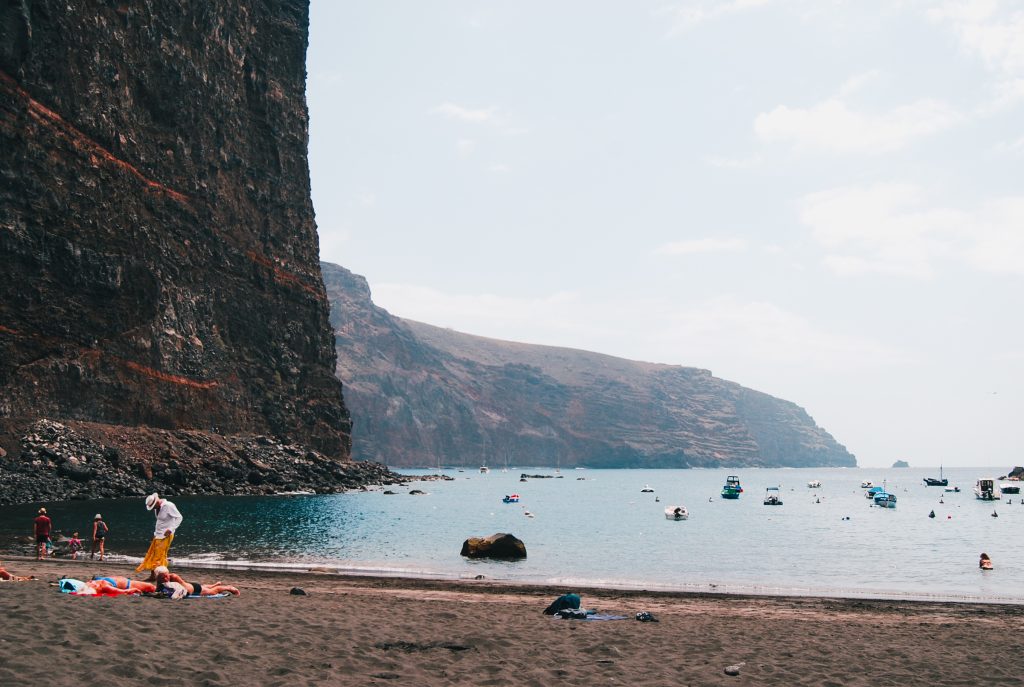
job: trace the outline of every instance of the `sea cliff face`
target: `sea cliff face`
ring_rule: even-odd
[[[139,426],[172,430],[215,430],[218,436],[261,434],[307,446],[332,459],[349,458],[350,424],[340,381],[333,376],[335,356],[318,259],[318,244],[309,190],[305,80],[308,10],[306,0],[220,2],[139,0],[126,3],[73,3],[51,0],[15,0],[0,5],[0,263],[0,424],[9,454],[38,418],[117,424],[126,433]]]
[[[393,466],[481,465],[667,468],[737,466],[789,467],[808,466],[855,466],[856,459],[799,406],[715,377],[703,369],[636,362],[584,351],[486,339],[397,318],[373,304],[366,280],[337,265],[321,264],[329,299],[338,357],[338,375],[347,382],[346,397],[354,416],[354,457],[384,461]]]

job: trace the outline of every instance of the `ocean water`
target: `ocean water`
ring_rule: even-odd
[[[480,474],[477,470],[447,471],[456,481],[411,482],[388,496],[382,490],[331,496],[173,498],[186,518],[172,548],[172,559],[214,566],[242,561],[258,566],[289,568],[315,565],[348,572],[458,578],[484,577],[512,581],[652,589],[887,598],[941,599],[1024,603],[1024,494],[994,503],[976,500],[971,489],[978,477],[998,477],[1010,468],[945,469],[945,476],[963,491],[954,493],[923,485],[923,476],[939,476],[931,469],[564,470],[529,468]],[[111,528],[108,547],[116,557],[140,557],[148,544],[154,520],[140,499],[46,503],[57,529],[77,529],[87,541],[95,513],[100,511]],[[529,557],[517,562],[470,561],[458,555],[464,539],[508,531],[524,541]],[[12,550],[14,537],[28,535],[38,504],[0,507],[0,548]],[[864,479],[886,487],[900,499],[895,510],[873,507],[859,486]],[[720,499],[719,492],[727,474],[738,474],[746,492],[736,501]],[[767,486],[780,486],[784,505],[770,508],[761,503]],[[690,520],[677,522],[664,519],[665,506],[687,505]],[[976,565],[982,550],[993,558],[996,570],[982,573]],[[501,497],[514,492],[521,495],[520,503],[504,504]],[[521,472],[553,476],[519,482]],[[822,488],[809,489],[809,480],[821,480]],[[409,495],[411,489],[422,489],[426,495]],[[648,484],[655,493],[640,492]]]

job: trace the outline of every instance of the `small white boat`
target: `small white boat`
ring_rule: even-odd
[[[764,505],[775,506],[779,506],[784,505],[780,495],[780,489],[778,486],[766,487],[766,493],[763,502]]]
[[[994,480],[990,478],[979,478],[974,488],[974,492],[977,499],[987,501],[1001,500],[1001,494],[999,489]]]
[[[817,480],[812,480],[807,483],[808,488],[821,488],[822,484],[821,481]]]
[[[1002,494],[1020,494],[1020,487],[1018,483],[1001,482],[999,486],[1000,490]]]
[[[479,472],[485,474],[490,472],[490,468],[485,465],[479,468]]]
[[[874,486],[872,482],[867,480],[861,482],[861,488],[866,489],[870,488]]]
[[[647,484],[641,489],[641,493],[653,493],[654,489],[649,486],[651,485]]]
[[[675,521],[686,520],[688,519],[688,512],[685,506],[668,506],[664,511],[666,519]]]

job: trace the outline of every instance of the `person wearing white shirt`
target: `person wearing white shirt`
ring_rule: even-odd
[[[136,573],[148,570],[152,571],[159,566],[168,566],[168,552],[176,532],[183,520],[182,516],[175,504],[166,499],[160,497],[156,492],[147,496],[145,503],[147,510],[155,511],[156,521],[154,536],[144,559],[137,568]]]

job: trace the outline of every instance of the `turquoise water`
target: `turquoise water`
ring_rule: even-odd
[[[976,500],[971,490],[977,478],[1003,475],[1008,469],[946,469],[944,475],[963,490],[959,495],[923,485],[923,476],[938,476],[933,469],[564,470],[559,478],[519,481],[520,472],[555,475],[555,471],[532,468],[507,472],[447,471],[455,482],[412,482],[388,496],[379,491],[326,496],[264,497],[179,497],[174,499],[186,518],[172,549],[174,557],[213,564],[243,560],[271,566],[319,565],[357,572],[464,578],[477,576],[514,581],[707,591],[1006,601],[1024,604],[1023,494],[995,504]],[[118,556],[140,556],[148,545],[153,519],[139,499],[46,504],[57,528],[77,527],[84,535],[98,510],[111,527],[109,548]],[[529,558],[518,562],[469,561],[458,555],[464,538],[508,531],[525,541]],[[37,505],[0,507],[0,544],[9,551],[13,537],[29,534]],[[900,498],[896,509],[873,508],[860,487],[862,479],[885,485]],[[739,474],[746,492],[735,502],[718,497],[727,474]],[[767,486],[780,486],[784,506],[767,508],[761,502]],[[687,505],[691,519],[677,522],[664,519],[665,506]],[[976,563],[981,551],[991,554],[997,569],[981,574]],[[522,496],[519,504],[503,504],[502,497],[515,491]],[[820,490],[806,487],[809,480],[821,480]],[[408,495],[411,488],[426,491],[426,496]],[[640,493],[649,484],[655,493]]]

